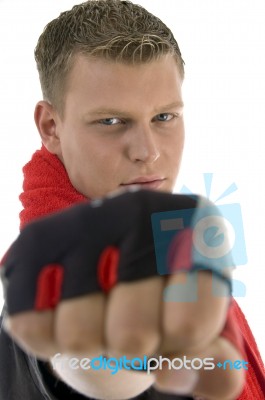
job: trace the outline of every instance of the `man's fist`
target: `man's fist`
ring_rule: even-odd
[[[48,359],[59,353],[91,356],[101,354],[116,356],[138,357],[158,355],[167,355],[172,358],[186,355],[190,357],[214,357],[216,362],[241,357],[235,345],[220,336],[225,325],[230,302],[230,270],[233,262],[227,258],[225,266],[211,255],[211,248],[202,254],[198,251],[200,238],[218,213],[214,205],[203,198],[146,191],[139,191],[75,206],[70,209],[33,222],[23,230],[2,261],[1,273],[4,286],[7,309],[6,329],[23,348],[41,358]],[[143,374],[127,373],[124,378],[129,386],[133,382],[129,397],[136,396],[154,381],[161,390],[193,392],[215,399],[232,399],[242,389],[243,373],[228,371],[189,371],[188,378],[183,378],[183,372],[162,370],[147,379]],[[104,393],[104,386],[108,381],[105,375],[99,386],[99,375],[77,374],[57,370],[59,375],[82,393],[99,398],[128,398],[118,384],[123,381],[118,379],[112,396],[108,385]],[[154,241],[152,219],[158,213],[170,212],[183,209],[185,223],[173,235]],[[189,292],[196,292],[196,300],[190,301]],[[163,268],[162,275],[157,272],[162,258]],[[167,250],[166,257],[162,257],[162,248]],[[181,295],[174,297],[174,292]]]
[[[178,271],[210,270],[229,283],[227,268],[233,265],[218,267],[214,258],[204,257],[199,260],[198,253],[194,254],[195,226],[202,222],[216,207],[210,203],[203,203],[202,198],[145,191],[133,192],[76,206],[64,211],[38,220],[30,224],[23,230],[2,261],[1,273],[6,295],[8,315],[34,309],[39,310],[54,308],[59,301],[68,299],[103,290],[107,291],[118,282],[132,281],[158,275],[157,260],[160,260],[159,248],[165,241],[168,248],[168,258],[162,259],[163,267],[162,274],[171,274]],[[152,227],[152,216],[157,213],[177,211],[185,212],[185,226],[181,226],[173,238],[164,238],[159,242],[156,238],[156,255]],[[208,226],[203,226],[204,231]]]

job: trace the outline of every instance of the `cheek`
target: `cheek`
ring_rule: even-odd
[[[185,137],[184,135],[184,131],[183,133],[177,142],[177,157],[179,161],[179,163],[181,162],[184,146]]]
[[[168,160],[173,168],[173,166],[178,166],[181,160],[184,146],[184,129],[180,131],[175,135],[174,136],[173,134],[171,139],[167,144],[167,154]]]
[[[120,158],[115,149],[108,145],[90,140],[89,142],[83,140],[82,142],[78,141],[73,141],[65,147],[65,166],[72,184],[79,192],[90,198],[94,198],[104,196],[110,191],[115,190],[118,182],[119,182]]]
[[[87,135],[82,132],[79,134],[77,130],[73,130],[73,131],[67,134],[62,142],[62,146],[63,156],[66,164],[68,164],[68,167],[72,169],[76,169],[76,172],[82,173],[82,171],[88,172],[93,165],[101,162],[102,158],[102,147],[91,136]]]

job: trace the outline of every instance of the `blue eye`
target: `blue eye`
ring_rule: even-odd
[[[112,118],[106,118],[99,121],[101,124],[109,126],[116,125],[120,123],[121,122],[120,119],[114,117]]]
[[[155,118],[160,122],[165,122],[170,120],[175,117],[174,116],[173,114],[165,113],[160,113],[162,114],[158,114]]]

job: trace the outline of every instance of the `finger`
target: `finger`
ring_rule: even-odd
[[[55,331],[55,337],[58,344],[59,348],[62,353],[71,353],[75,354],[84,353],[90,355],[101,353],[103,352],[104,343],[104,339],[103,335],[104,327],[105,298],[103,294],[97,293],[61,302],[58,307],[56,312]]]
[[[14,315],[16,316],[9,317],[4,320],[4,329],[8,332],[24,351],[31,353],[41,359],[47,360],[52,355],[58,351],[57,345],[53,334],[54,318],[54,312],[50,310],[48,311],[34,312],[25,312]]]
[[[151,354],[157,350],[160,340],[161,303],[164,279],[160,277],[156,277],[135,282],[117,285],[111,292],[109,297],[106,321],[106,342],[108,348],[112,354],[121,355],[141,356]]]
[[[169,286],[166,289],[162,304],[163,304],[162,326],[163,338],[160,349],[160,354],[164,354],[193,349],[202,348],[214,339],[221,331],[225,323],[229,301],[228,293],[226,292],[224,296],[216,296],[213,290],[213,280],[211,272],[202,272],[186,273],[183,272],[172,275],[168,281]],[[226,289],[225,285],[222,281],[215,279],[215,288]]]
[[[242,364],[242,369],[233,368],[234,363],[239,360],[242,363],[242,356],[228,340],[219,337],[208,346],[206,350],[198,353],[186,354],[186,360],[195,360],[191,363],[186,362],[184,369],[177,370],[165,368],[156,372],[156,378],[155,385],[159,391],[178,394],[183,394],[208,398],[212,400],[232,400],[237,398],[243,389],[245,378],[245,370]],[[205,369],[206,359],[213,360],[213,369]],[[171,356],[170,359],[178,358],[180,355]],[[223,367],[219,368],[216,364],[221,363]],[[179,361],[177,367],[178,369],[181,365]],[[207,361],[209,367],[211,362]]]

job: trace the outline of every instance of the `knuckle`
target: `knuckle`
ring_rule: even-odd
[[[61,302],[57,310],[55,325],[55,334],[56,340],[61,350],[75,352],[84,350],[88,351],[102,347],[104,330],[103,315],[103,306],[102,299],[97,297],[92,302],[86,297],[63,302]]]
[[[65,330],[60,330],[58,331],[56,339],[58,344],[61,349],[71,351],[77,351],[81,349],[82,345],[82,337],[83,337],[81,333],[78,329],[77,327],[70,326]]]
[[[30,325],[25,322],[18,322],[12,323],[11,321],[9,332],[11,336],[14,340],[23,350],[36,356],[44,359],[48,357],[54,350],[54,344],[52,336],[49,334],[49,330],[43,330],[36,322]]]
[[[81,352],[85,349],[80,341],[72,339],[73,340],[68,340],[61,342],[59,342],[59,346],[62,352],[69,352],[74,354],[77,353]]]
[[[187,318],[181,321],[175,322],[171,324],[168,324],[164,332],[164,340],[168,340],[169,343],[176,343],[176,347],[193,347],[205,341],[205,336],[207,332],[205,330],[201,325],[201,324],[196,321]]]
[[[72,327],[69,326],[67,330],[58,332],[56,336],[56,340],[61,350],[73,353],[76,353],[86,351],[92,352],[97,351],[102,348],[101,335],[99,331],[97,336],[93,335],[86,334],[84,330],[82,330],[80,326]]]
[[[124,329],[116,333],[114,338],[112,338],[111,342],[111,346],[117,351],[124,354],[129,354],[148,355],[154,353],[158,347],[160,339],[159,333],[153,330],[148,330],[141,328],[136,329]]]
[[[198,303],[191,304],[186,304],[181,307],[171,308],[167,311],[164,321],[164,334],[166,337],[173,338],[180,340],[183,345],[196,346],[200,344],[200,342],[204,343],[211,340],[219,335],[225,322],[226,314],[226,306],[211,303],[209,306],[207,302],[201,303]]]
[[[38,321],[31,321],[30,325],[25,319],[25,321],[21,320],[17,321],[11,319],[10,321],[9,330],[10,328],[10,333],[16,337],[28,343],[35,342],[37,338],[38,339],[40,340],[46,337],[46,331],[44,328],[44,326],[39,324]]]

